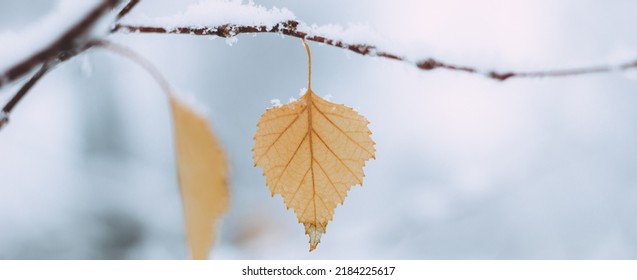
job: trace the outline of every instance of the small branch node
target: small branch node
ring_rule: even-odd
[[[0,129],[2,129],[9,121],[9,115],[8,113],[4,111],[0,111]]]
[[[417,63],[417,67],[423,70],[427,70],[426,71],[435,69],[443,66],[441,63],[433,59],[429,58],[430,59],[427,59]]]
[[[228,24],[224,24],[226,25],[222,25],[217,28],[217,35],[221,37],[228,38],[232,37],[236,35],[236,34],[237,33],[232,31],[232,27]]]
[[[516,76],[516,74],[511,72],[500,73],[492,71],[493,72],[489,72],[488,75],[490,78],[495,79],[500,81],[504,81],[512,77]]]

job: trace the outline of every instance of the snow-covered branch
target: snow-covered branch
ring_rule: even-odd
[[[495,71],[482,69],[472,66],[451,64],[434,58],[411,59],[402,54],[384,50],[370,43],[348,43],[347,38],[336,39],[329,36],[320,34],[320,27],[311,27],[301,22],[294,20],[287,20],[271,25],[242,25],[230,23],[214,26],[199,27],[185,26],[171,26],[173,27],[119,24],[112,31],[123,33],[156,33],[179,34],[206,36],[215,36],[229,38],[240,34],[259,33],[272,33],[305,39],[348,50],[366,56],[377,57],[409,63],[422,70],[444,69],[481,75],[496,80],[502,81],[512,78],[534,78],[575,76],[588,74],[625,71],[632,68],[637,68],[637,59],[616,65],[601,65],[567,69],[532,71],[527,72],[519,71]]]
[[[150,18],[143,16],[128,16],[129,12],[141,1],[130,0],[116,16],[111,32],[124,33],[158,33],[181,34],[230,38],[240,34],[269,33],[301,38],[348,50],[365,56],[378,57],[408,63],[422,70],[444,69],[481,75],[493,79],[502,81],[513,78],[563,77],[597,73],[625,71],[637,67],[637,60],[611,65],[600,65],[566,69],[531,71],[497,71],[473,66],[450,63],[434,57],[407,55],[402,49],[388,48],[384,38],[364,28],[344,31],[337,26],[311,26],[296,19],[295,15],[287,9],[267,9],[252,3],[244,4],[239,1],[202,1],[187,7],[185,11],[171,16],[160,18]],[[63,32],[58,31],[59,36],[50,36],[50,43],[33,51],[21,60],[10,63],[8,59],[3,59],[4,65],[0,62],[0,88],[14,81],[45,62],[56,59],[65,60],[84,50],[80,45],[87,42],[87,36],[98,21],[123,0],[100,0],[98,4],[87,12],[83,18]]]

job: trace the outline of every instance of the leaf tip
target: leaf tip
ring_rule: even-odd
[[[318,226],[314,224],[310,223],[304,223],[305,229],[306,234],[310,237],[309,244],[310,242],[310,247],[309,251],[311,252],[316,249],[317,245],[320,243],[320,239],[323,233],[324,235],[325,231],[325,226]]]

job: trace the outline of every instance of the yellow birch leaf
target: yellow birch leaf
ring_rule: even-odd
[[[308,82],[308,90],[300,99],[285,105],[268,109],[261,117],[257,125],[258,129],[254,138],[253,158],[255,165],[261,167],[272,195],[281,194],[287,208],[293,208],[299,222],[304,224],[305,232],[310,238],[310,251],[314,250],[320,241],[321,235],[325,233],[327,224],[332,219],[336,206],[343,203],[349,189],[354,185],[361,185],[364,175],[363,168],[367,160],[374,157],[375,150],[366,118],[346,106],[329,102],[316,95],[310,88],[312,82]],[[309,48],[306,43],[309,58]]]
[[[225,211],[228,205],[228,193],[227,178],[228,168],[226,159],[217,139],[212,132],[207,121],[180,101],[171,96],[170,101],[173,116],[178,174],[181,194],[183,203],[186,227],[186,233],[192,259],[207,259],[208,253],[215,239],[216,225],[217,221]]]

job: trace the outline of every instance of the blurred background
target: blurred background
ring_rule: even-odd
[[[253,167],[251,148],[258,119],[273,99],[288,100],[306,86],[306,54],[299,40],[273,34],[241,35],[231,47],[225,40],[183,35],[117,34],[109,38],[141,53],[161,70],[177,90],[194,95],[209,110],[210,122],[225,148],[231,164],[231,206],[220,224],[220,234],[210,258],[220,259],[637,259],[637,81],[633,72],[550,79],[514,79],[501,83],[478,76],[442,70],[423,72],[407,64],[362,56],[312,42],[314,92],[358,109],[369,120],[377,150],[376,159],[366,163],[364,187],[352,187],[344,205],[339,206],[316,251],[308,253],[308,238],[291,209],[287,211],[280,196],[271,197],[261,170]],[[0,133],[0,259],[181,259],[187,256],[175,165],[168,103],[157,84],[138,65],[102,50],[92,50],[65,63],[43,78],[15,110],[10,123]],[[286,7],[308,24],[364,24],[378,32],[380,38],[422,57],[432,56],[446,62],[500,70],[538,70],[622,62],[637,58],[637,1],[626,0],[420,1],[292,1],[254,0],[265,7]],[[0,32],[19,30],[49,13],[56,1],[0,1]],[[142,1],[130,15],[170,16],[195,1]],[[0,100],[4,104],[25,80],[0,89]]]

